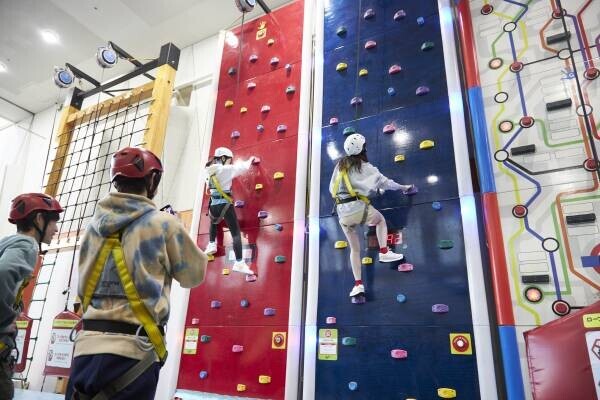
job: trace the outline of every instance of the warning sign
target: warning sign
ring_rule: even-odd
[[[192,355],[196,354],[199,334],[199,328],[186,328],[185,333],[185,337],[183,350],[183,354]]]
[[[595,384],[594,385],[596,389],[597,398],[600,398],[600,331],[588,331],[586,334],[586,342],[588,350],[588,354]],[[585,322],[585,315],[584,320]]]
[[[338,338],[338,329],[319,329],[319,341],[318,360],[324,360],[335,361],[337,360]]]
[[[472,346],[471,335],[468,333],[450,333],[450,344],[451,354],[458,355],[473,355]]]

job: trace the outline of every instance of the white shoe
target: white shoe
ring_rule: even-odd
[[[398,261],[402,260],[404,258],[403,254],[397,253],[392,252],[394,251],[389,251],[385,254],[379,253],[379,262],[386,263]]]
[[[209,242],[207,246],[206,245],[205,253],[208,255],[212,255],[216,253],[217,251],[217,246],[216,242]]]
[[[236,261],[233,266],[233,271],[238,272],[240,272],[249,275],[254,275],[254,271],[245,263],[246,262],[242,260],[240,261]]]
[[[364,294],[365,290],[364,291],[364,286],[363,284],[359,284],[354,286],[349,295],[351,297],[361,294]]]

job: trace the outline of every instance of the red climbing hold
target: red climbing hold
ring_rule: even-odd
[[[566,302],[562,300],[556,300],[552,305],[552,309],[555,314],[559,316],[563,316],[568,314],[572,310],[571,309],[570,305]]]
[[[514,61],[510,66],[510,70],[515,73],[518,72],[519,72],[523,69],[524,65],[523,63],[519,61]]]
[[[593,80],[599,77],[600,75],[600,71],[598,68],[594,67],[590,67],[585,71],[584,75],[587,80]]]
[[[519,124],[524,128],[528,128],[534,125],[535,120],[533,117],[529,116],[524,116],[520,119]]]
[[[596,160],[592,159],[586,159],[584,163],[584,169],[591,172],[598,170],[598,163]]]
[[[481,14],[486,15],[490,14],[493,10],[493,6],[490,4],[485,4],[481,9]]]
[[[523,218],[527,215],[528,211],[527,207],[519,204],[513,207],[512,212],[513,216],[517,218]]]

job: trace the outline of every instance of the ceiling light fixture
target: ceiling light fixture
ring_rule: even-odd
[[[58,44],[60,41],[60,36],[55,31],[48,29],[44,29],[40,31],[40,34],[45,42],[49,44]]]
[[[8,71],[7,65],[2,62],[0,62],[0,73],[7,72],[7,69]]]

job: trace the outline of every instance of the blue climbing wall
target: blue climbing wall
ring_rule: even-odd
[[[457,399],[480,399],[476,363],[463,234],[454,157],[449,106],[437,2],[432,0],[332,0],[325,3],[322,142],[321,151],[319,289],[318,293],[317,326],[324,336],[337,337],[337,360],[317,359],[315,398],[320,399],[438,399],[438,388],[455,389]],[[348,294],[354,283],[349,261],[349,249],[335,249],[334,242],[346,239],[335,216],[330,215],[333,204],[328,191],[329,180],[337,159],[343,154],[344,130],[349,127],[366,136],[369,160],[385,175],[401,183],[414,183],[421,189],[416,196],[406,197],[397,192],[389,192],[373,200],[373,205],[384,213],[390,232],[388,243],[395,251],[405,254],[406,262],[414,265],[413,272],[397,272],[398,263],[382,264],[378,262],[376,241],[366,228],[362,257],[372,257],[374,263],[363,266],[363,279],[367,293],[367,303],[360,305],[352,304]],[[409,356],[404,359],[391,358],[392,349],[406,350]],[[441,314],[432,312],[433,304],[446,304],[450,312]],[[451,334],[462,334],[464,341],[454,342],[457,355],[452,353]],[[434,140],[434,148],[422,150],[419,145],[424,140]],[[450,249],[440,249],[441,240],[451,240],[453,245]],[[390,74],[389,69],[394,63],[402,67],[400,73]],[[417,87],[428,86],[429,93],[416,96]],[[325,351],[324,340],[317,340],[317,352]],[[383,127],[391,124],[396,130],[392,133],[383,133]],[[360,96],[363,104],[352,106],[351,99]],[[356,338],[356,344],[344,345],[344,338]],[[434,47],[428,50],[421,49],[424,42],[432,42]],[[347,70],[336,71],[338,63],[347,63]],[[376,41],[376,47],[365,49],[367,41]],[[404,161],[394,162],[396,155],[404,155]],[[368,75],[359,76],[360,69],[367,69]],[[397,298],[400,293],[407,299],[401,303]],[[471,355],[465,348],[466,342],[470,342]]]

